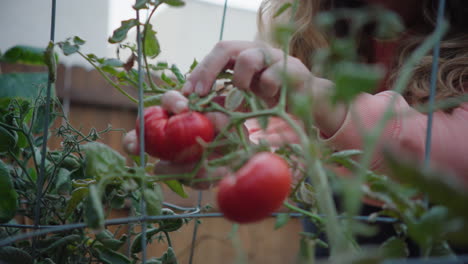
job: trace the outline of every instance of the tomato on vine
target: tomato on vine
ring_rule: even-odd
[[[275,154],[268,152],[262,152],[254,155],[244,166],[239,169],[235,175],[226,176],[219,184],[219,189],[217,195],[217,200],[219,208],[226,218],[232,221],[240,223],[249,223],[258,221],[267,217],[280,208],[284,200],[288,197],[292,180],[292,176],[287,162],[282,158]]]
[[[214,139],[215,132],[214,127],[210,120],[202,114],[198,112],[190,111],[177,114],[172,114],[159,106],[153,106],[146,109],[144,113],[145,139],[145,151],[150,155],[157,158],[178,163],[191,162],[198,161],[201,157],[203,152],[203,148],[199,141],[210,142]],[[137,119],[136,126],[137,136],[139,136],[140,125]]]

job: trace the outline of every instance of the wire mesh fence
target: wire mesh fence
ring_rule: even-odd
[[[36,191],[34,206],[33,224],[16,224],[10,223],[0,224],[0,227],[29,231],[19,233],[0,240],[0,248],[8,246],[20,241],[32,239],[32,247],[33,255],[40,242],[37,238],[56,233],[65,232],[72,230],[89,228],[88,223],[83,222],[68,224],[57,224],[49,225],[40,223],[42,203],[45,188],[47,184],[45,180],[47,156],[47,150],[49,127],[51,111],[50,106],[52,102],[52,90],[56,72],[49,70],[49,76],[46,88],[45,104],[43,126],[43,136],[39,167],[36,184]],[[147,205],[144,198],[140,200],[141,215],[122,218],[106,219],[102,226],[137,224],[141,226],[141,263],[146,264],[148,260],[147,255],[148,223],[176,219],[191,219],[195,222],[192,235],[189,263],[193,263],[195,252],[195,243],[197,239],[198,219],[207,218],[216,218],[223,217],[222,213],[208,213],[202,210],[202,193],[201,190],[198,194],[197,204],[193,207],[184,207],[166,202],[162,203],[164,207],[176,210],[178,214],[159,215],[155,216],[147,215]],[[143,35],[146,31],[141,29],[141,24],[136,24],[137,41],[136,51],[137,55],[138,97],[138,115],[142,117],[144,113],[144,88],[143,50]],[[455,258],[438,258],[387,260],[383,263],[463,263],[468,262],[468,256],[459,256]],[[435,46],[433,53],[431,88],[429,104],[429,110],[434,108],[434,102],[437,81],[438,61],[440,45],[440,40]],[[354,216],[351,220],[367,223],[383,223],[398,224],[400,220],[391,217],[371,216]],[[433,115],[431,110],[428,115],[425,155],[425,161],[428,166],[430,158]],[[139,161],[146,160],[145,151],[144,119],[140,118],[139,123],[140,130],[139,139]],[[51,11],[50,42],[55,44],[55,36],[56,0],[52,0]],[[445,0],[440,0],[438,5],[437,28],[441,27],[444,18]],[[225,0],[223,14],[221,22],[219,40],[222,40],[228,0]],[[288,212],[287,216],[295,218],[302,218],[305,214]],[[140,10],[136,9],[136,21],[140,21]],[[277,217],[285,213],[273,213],[271,217]],[[143,193],[147,187],[143,183],[140,188]],[[145,162],[140,162],[141,169],[145,169]],[[53,44],[48,52],[53,52]],[[339,216],[340,219],[346,219],[346,216]]]

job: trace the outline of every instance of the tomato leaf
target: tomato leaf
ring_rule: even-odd
[[[162,2],[167,4],[168,5],[175,7],[185,6],[185,2],[181,0],[162,0]]]
[[[114,31],[112,36],[108,39],[109,43],[113,43],[113,44],[122,42],[127,36],[129,30],[135,26],[139,24],[138,20],[134,19],[130,19],[121,22],[121,26]]]
[[[108,230],[106,229],[100,232],[96,235],[96,239],[100,242],[106,247],[112,250],[118,250],[121,246],[125,244],[125,241],[116,239],[115,240],[114,235]]]
[[[289,214],[285,213],[281,213],[277,215],[275,224],[274,229],[279,229],[287,224],[290,218]]]
[[[8,246],[0,248],[0,263],[14,263],[29,264],[33,264],[34,262],[33,258],[25,251],[19,248],[14,247],[10,246]]]
[[[359,93],[366,92],[368,93],[374,91],[377,87],[378,82],[382,79],[384,73],[382,69],[379,67],[358,63],[346,62],[342,62],[336,64],[333,70],[333,74],[335,85],[335,92],[332,98],[334,102],[340,101],[349,102],[355,98]]]
[[[409,250],[407,244],[403,239],[396,237],[392,237],[387,240],[380,246],[380,250],[382,251],[382,255],[386,257],[387,258],[405,258],[409,256]]]
[[[104,212],[102,204],[101,198],[95,185],[89,185],[89,194],[87,199],[85,203],[85,209],[84,214],[86,223],[89,228],[94,229],[104,229]]]
[[[131,260],[124,255],[116,251],[109,249],[102,245],[96,244],[94,249],[97,253],[96,257],[104,263],[107,264],[130,264]]]
[[[164,264],[177,264],[178,262],[176,258],[174,250],[173,251],[172,247],[168,247],[167,251],[158,259]]]
[[[179,68],[174,64],[173,64],[170,69],[171,71],[176,77],[178,81],[178,82],[182,84],[186,82],[184,75],[181,73]]]
[[[292,7],[292,3],[286,3],[282,5],[275,13],[273,17],[275,18],[279,16],[287,10]]]
[[[188,194],[186,193],[183,185],[177,180],[169,180],[163,182],[174,192],[183,198],[188,198]]]
[[[193,71],[198,64],[198,61],[195,59],[194,59],[190,67],[189,73]]]
[[[133,7],[135,10],[146,9],[148,8],[148,3],[151,1],[147,0],[136,0],[135,5]]]
[[[234,88],[230,90],[226,96],[225,102],[225,106],[227,110],[233,111],[239,107],[243,103],[244,99],[244,93],[238,89],[236,88]]]
[[[97,179],[107,176],[112,172],[116,172],[124,170],[125,165],[125,158],[119,153],[108,146],[104,144],[97,142],[92,142],[82,146],[85,153],[85,159],[86,169],[85,173],[88,178]]]
[[[83,201],[87,196],[89,191],[88,187],[79,187],[72,191],[70,200],[68,202],[65,212],[65,218],[68,218],[75,209],[79,203]]]
[[[163,195],[162,191],[159,185],[155,185],[154,190],[146,189],[143,190],[143,197],[146,203],[146,211],[147,215],[152,216],[156,216],[161,214],[162,207]]]
[[[134,254],[138,253],[142,251],[142,237],[143,233],[138,233],[140,234],[136,235],[131,246],[131,253]],[[152,236],[162,231],[158,228],[151,228],[147,230],[146,235],[146,239],[147,243],[151,240]]]
[[[15,215],[18,208],[18,194],[14,188],[9,169],[5,163],[0,159],[0,223],[5,223],[10,221]]]
[[[45,253],[46,252],[51,252],[60,248],[61,247],[74,243],[77,243],[81,241],[81,236],[76,234],[72,234],[61,238],[50,245],[46,248],[41,250],[41,252]]]
[[[160,46],[158,40],[156,36],[156,31],[154,31],[152,25],[150,24],[146,24],[143,37],[144,53],[147,57],[153,58],[157,57],[160,53],[161,51]]]
[[[147,107],[157,105],[161,105],[162,94],[157,94],[155,95],[149,96],[145,98],[144,99],[144,106]]]

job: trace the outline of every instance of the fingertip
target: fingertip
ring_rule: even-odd
[[[180,113],[186,111],[188,108],[188,99],[182,95],[179,91],[172,90],[167,92],[162,96],[162,107],[168,111],[174,113]]]
[[[184,85],[181,90],[182,94],[186,95],[190,95],[189,94],[193,93],[193,86],[191,82],[189,81],[187,81]]]
[[[199,81],[196,85],[195,88],[195,92],[200,95],[204,95],[205,90],[204,90],[205,88],[202,82]]]
[[[176,114],[184,112],[188,110],[188,102],[184,100],[181,100],[176,102],[173,108],[173,112]]]

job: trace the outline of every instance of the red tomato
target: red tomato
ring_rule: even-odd
[[[253,156],[235,175],[231,175],[221,180],[217,196],[217,200],[219,208],[226,218],[232,221],[240,223],[248,223],[258,221],[267,217],[280,208],[283,202],[289,195],[292,178],[287,162],[279,156],[269,152],[261,152]]]
[[[166,110],[158,106],[146,108],[144,113],[145,129],[145,151],[152,156],[164,160],[181,163],[186,162],[191,162],[199,160],[204,150],[197,140],[200,139],[206,142],[212,141],[214,137],[214,125],[204,115],[198,112],[186,112],[174,115],[169,114]],[[139,120],[138,119],[136,125],[137,137],[139,134]]]

